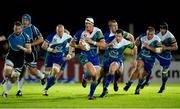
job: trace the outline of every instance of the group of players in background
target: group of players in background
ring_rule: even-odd
[[[9,48],[6,56],[3,74],[4,79],[2,83],[4,90],[2,96],[7,98],[9,90],[12,88],[13,83],[18,82],[18,90],[16,96],[22,96],[22,88],[24,80],[24,74],[27,72],[33,75],[41,80],[41,84],[44,85],[46,84],[42,94],[48,97],[48,89],[56,83],[56,79],[63,74],[63,71],[66,65],[67,61],[72,59],[75,55],[75,50],[79,48],[81,52],[79,56],[80,61],[84,68],[84,72],[82,82],[82,86],[86,87],[90,78],[90,90],[88,96],[88,100],[93,100],[97,97],[93,96],[97,86],[102,82],[103,84],[103,89],[102,93],[99,97],[105,97],[108,93],[108,88],[109,84],[113,81],[114,91],[118,91],[118,81],[120,77],[124,72],[123,63],[125,57],[123,53],[126,48],[130,48],[132,57],[131,64],[129,72],[130,76],[129,80],[123,89],[127,92],[134,80],[138,80],[138,84],[135,90],[135,94],[140,94],[140,90],[144,88],[144,86],[148,85],[152,73],[152,69],[156,58],[159,62],[161,67],[162,79],[162,84],[158,93],[162,93],[165,89],[165,87],[168,77],[168,72],[171,62],[172,57],[171,52],[178,49],[177,43],[175,38],[172,33],[168,29],[168,24],[164,22],[160,24],[160,31],[156,33],[154,27],[149,26],[145,32],[135,39],[133,35],[123,30],[118,28],[118,24],[116,20],[111,20],[108,22],[109,30],[103,34],[100,28],[94,26],[94,19],[91,17],[87,17],[85,20],[85,26],[82,30],[77,31],[73,37],[71,36],[69,31],[61,24],[56,25],[56,31],[52,33],[44,40],[43,37],[38,28],[31,24],[31,16],[25,13],[22,17],[22,22],[16,21],[13,28],[14,32],[8,37],[8,44]],[[41,71],[37,69],[37,48],[40,44],[42,49],[46,50],[45,61],[45,69]],[[99,53],[99,49],[104,50],[104,56],[102,65],[100,64]],[[0,40],[4,40],[5,38],[1,36]]]

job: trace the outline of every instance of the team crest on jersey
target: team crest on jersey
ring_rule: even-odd
[[[55,38],[54,37],[53,42],[57,42],[57,39]]]

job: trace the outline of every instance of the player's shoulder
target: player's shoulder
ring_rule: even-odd
[[[64,37],[65,36],[68,38],[72,38],[72,36],[70,34],[66,33],[64,33]]]
[[[154,35],[154,38],[153,39],[158,41],[162,41],[161,40],[158,35]]]
[[[101,32],[102,33],[101,29],[97,27],[94,27],[94,31],[97,32]]]
[[[107,30],[103,32],[104,36],[109,36],[110,32],[110,30]]]
[[[8,37],[8,41],[9,40],[13,37],[14,37],[15,33],[11,33]]]
[[[81,29],[80,29],[77,31],[76,31],[74,36],[80,36],[83,32],[85,29],[83,28]]]
[[[123,38],[121,42],[125,45],[132,43],[128,40],[124,38]]]
[[[169,38],[174,38],[174,35],[168,30],[167,29],[167,33],[166,33]]]
[[[138,36],[138,37],[141,41],[141,39],[145,39],[147,37],[146,33],[143,33]]]

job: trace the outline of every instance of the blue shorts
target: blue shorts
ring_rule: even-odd
[[[120,66],[121,66],[123,62],[121,62],[123,61],[118,58],[107,58],[106,56],[106,60],[104,57],[103,68],[104,70],[108,71],[111,63],[114,62],[118,63],[119,65]]]
[[[83,66],[87,63],[90,62],[95,66],[99,66],[100,65],[99,56],[98,55],[96,56],[90,57],[92,56],[85,56],[84,54],[80,54],[80,61]]]
[[[170,66],[171,62],[172,61],[159,56],[158,54],[156,57],[156,58],[159,62],[161,67],[163,67],[163,69],[168,69]]]
[[[60,71],[61,69],[63,71],[65,68],[67,61],[65,61],[64,62],[63,57],[60,57],[49,55],[46,57],[45,63],[45,67],[52,67],[54,63],[60,65],[61,67]]]
[[[138,57],[137,60],[139,60],[143,61],[144,65],[144,68],[148,74],[151,74],[152,73],[152,69],[154,65],[155,61],[155,59],[150,60],[146,59],[143,57]]]

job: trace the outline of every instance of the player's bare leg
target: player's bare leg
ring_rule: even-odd
[[[137,62],[137,66],[136,70],[132,73],[131,72],[130,80],[125,84],[127,85],[123,88],[125,91],[129,91],[128,90],[133,82],[133,81],[138,79],[141,78],[142,74],[144,71],[144,63],[142,61],[138,60]]]
[[[105,86],[104,84],[102,95],[101,93],[100,97],[103,97],[108,94],[108,87],[113,78],[115,73],[118,69],[119,68],[119,64],[117,62],[113,62],[110,64],[109,71],[110,72],[106,75]],[[121,68],[120,67],[120,69],[121,69]]]
[[[56,64],[54,63],[49,76],[47,78],[47,84],[45,88],[44,89],[43,94],[44,96],[48,96],[48,92],[47,94],[48,89],[54,85],[56,81],[57,76],[60,76],[60,74],[59,74],[61,66],[58,64]]]

